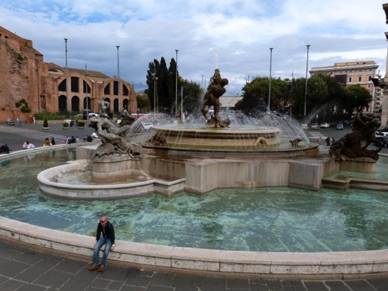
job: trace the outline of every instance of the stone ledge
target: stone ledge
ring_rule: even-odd
[[[121,241],[117,241],[115,251],[110,254],[109,263],[138,265],[150,268],[160,268],[180,272],[200,272],[216,274],[223,276],[236,276],[247,275],[257,277],[312,278],[349,278],[360,277],[364,275],[375,276],[388,272],[388,250],[365,251],[355,252],[309,253],[292,253],[228,251],[164,246]],[[0,237],[7,240],[29,244],[43,250],[49,250],[91,261],[93,246],[95,241],[93,237],[48,229],[0,217]]]

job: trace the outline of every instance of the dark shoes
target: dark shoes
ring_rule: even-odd
[[[96,265],[94,264],[88,269],[91,271],[92,271],[96,270],[100,268],[100,265]]]
[[[99,272],[103,272],[105,268],[105,266],[101,265],[99,268]]]

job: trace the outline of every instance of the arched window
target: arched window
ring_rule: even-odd
[[[65,92],[66,90],[66,79],[65,79],[59,84],[58,89],[58,91],[62,91]]]
[[[129,91],[126,85],[124,83],[123,85],[123,89],[122,93],[123,91],[122,95],[127,96],[129,95]]]
[[[74,112],[79,112],[80,110],[79,111],[79,106],[80,100],[78,96],[74,96],[71,100],[71,111]]]
[[[118,81],[114,81],[113,83],[114,85],[113,86],[114,90],[113,95],[118,95]]]
[[[58,112],[66,112],[66,96],[64,95],[60,95],[58,98]]]
[[[79,78],[77,77],[71,77],[71,92],[80,92],[79,89]]]
[[[110,95],[110,83],[106,85],[104,89],[104,94],[106,95]]]
[[[117,113],[118,111],[118,98],[115,98],[114,101],[114,112]]]
[[[91,99],[90,97],[86,97],[85,99],[84,97],[83,104],[83,108],[85,109],[89,109],[90,111],[91,107]]]
[[[83,81],[83,93],[90,93],[91,91],[90,86],[85,82],[87,81]]]
[[[109,106],[107,110],[105,111],[108,113],[110,113],[111,112],[112,104],[109,98],[106,98],[103,100],[109,103]]]
[[[128,112],[128,105],[129,103],[127,99],[123,100],[123,109],[127,110]]]

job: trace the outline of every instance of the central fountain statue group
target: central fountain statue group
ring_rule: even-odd
[[[109,102],[104,101],[100,103],[100,117],[91,117],[89,126],[95,129],[97,136],[101,139],[101,144],[96,150],[95,157],[101,157],[113,154],[127,154],[133,158],[141,158],[143,154],[141,145],[133,142],[129,142],[126,137],[134,120],[125,109],[121,114],[121,121],[119,125],[111,121],[106,111],[109,107]],[[219,69],[216,69],[214,74],[210,81],[206,94],[204,96],[204,102],[201,111],[207,122],[206,126],[223,127],[228,127],[230,123],[229,119],[224,120],[219,116],[220,106],[221,105],[219,99],[226,91],[224,87],[228,84],[228,80],[221,77]],[[154,144],[164,145],[163,137],[157,136],[152,139]],[[214,108],[214,114],[209,117],[207,115],[211,106]]]
[[[381,141],[375,137],[375,132],[380,126],[380,118],[374,114],[369,113],[359,112],[356,116],[352,131],[332,144],[330,148],[329,154],[339,160],[344,160],[350,158],[370,158],[377,160],[380,151],[382,147]],[[94,128],[101,141],[101,145],[97,148],[95,157],[101,157],[113,154],[126,154],[134,158],[141,158],[143,154],[142,146],[133,142],[129,142],[126,137],[134,120],[126,110],[122,111],[120,126],[110,120],[106,112],[110,104],[106,101],[100,102],[100,117],[92,117],[90,120],[90,127]],[[207,90],[204,96],[204,102],[201,108],[201,111],[206,120],[206,126],[212,126],[217,128],[229,127],[230,123],[230,119],[222,120],[219,114],[220,110],[220,102],[219,98],[226,92],[225,86],[228,85],[228,80],[221,77],[220,70],[216,69],[210,80]],[[155,134],[149,142],[158,146],[165,146],[166,140],[159,134]],[[208,116],[209,110],[212,105],[214,109],[214,115]],[[374,150],[367,149],[370,144],[373,144],[378,148]]]
[[[228,127],[230,124],[230,119],[222,120],[220,116],[219,117],[220,105],[221,105],[219,99],[226,91],[225,86],[228,85],[228,80],[224,78],[221,78],[221,75],[219,69],[216,69],[214,74],[211,78],[208,86],[206,94],[204,96],[204,102],[202,106],[201,111],[203,115],[207,121],[207,126],[221,127]],[[213,105],[214,111],[214,115],[208,118],[209,107]]]

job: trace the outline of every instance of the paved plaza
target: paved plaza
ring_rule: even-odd
[[[208,274],[162,272],[158,270],[150,270],[146,268],[144,272],[140,272],[135,268],[114,265],[108,260],[107,269],[102,273],[88,270],[91,259],[87,261],[73,259],[51,254],[30,248],[25,245],[18,245],[0,237],[0,291],[13,290],[70,290],[74,291],[83,290],[108,290],[189,291],[193,290],[197,291],[238,290],[262,291],[266,290],[321,291],[327,290],[338,291],[363,291],[388,290],[388,274],[377,277],[373,276],[359,279],[338,280],[317,280],[307,279],[303,280],[279,279],[263,279],[243,277],[224,277]],[[90,135],[93,131],[88,128],[83,129],[71,128],[65,131],[59,123],[50,125],[50,131],[43,131],[40,124],[25,124],[19,127],[0,125],[0,143],[7,143],[13,151],[20,150],[24,141],[28,139],[37,146],[41,146],[45,137],[54,137],[58,144],[62,144],[65,136],[78,135],[82,141],[84,135]]]

